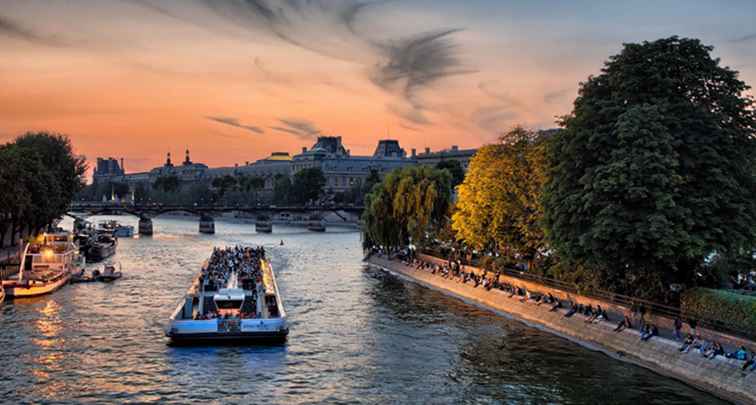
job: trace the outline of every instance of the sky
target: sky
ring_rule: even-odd
[[[518,124],[536,129],[556,127],[555,118],[569,113],[581,81],[598,72],[609,56],[620,52],[623,43],[652,40],[673,35],[699,38],[749,85],[756,83],[756,1],[655,0],[641,1],[377,0],[0,0],[0,142],[6,142],[27,131],[46,130],[69,134],[77,152],[93,161],[97,157],[124,157],[127,172],[147,170],[163,163],[167,151],[179,160],[188,147],[194,160],[213,166],[229,166],[266,157],[275,150],[296,153],[322,135],[340,135],[352,154],[372,154],[378,139],[396,138],[408,152],[412,148],[476,147],[494,141],[498,134]]]

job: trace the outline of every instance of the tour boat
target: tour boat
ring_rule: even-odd
[[[115,254],[117,245],[117,239],[105,233],[102,233],[97,235],[89,242],[89,246],[85,253],[87,260],[93,262],[101,261]]]
[[[223,273],[222,277],[218,278],[218,272],[209,265],[210,259],[203,264],[202,269],[194,278],[192,284],[172,315],[166,333],[173,344],[234,343],[284,343],[288,334],[286,315],[273,270],[263,253],[262,257],[252,257],[243,266],[256,268],[253,273],[235,268]]]
[[[272,231],[272,224],[270,220],[266,217],[259,216],[256,220],[255,224],[255,228],[256,232],[261,233],[271,233]]]
[[[3,280],[2,284],[8,296],[16,298],[31,297],[51,293],[69,282],[72,274],[77,273],[79,268],[83,263],[78,253],[78,248],[71,233],[65,232],[57,232],[42,235],[38,238],[25,246],[22,256],[18,274],[15,279]]]
[[[118,222],[114,220],[109,220],[105,221],[100,221],[97,231],[103,233],[109,233],[116,237],[132,237],[134,233],[134,227],[129,225],[123,225]]]

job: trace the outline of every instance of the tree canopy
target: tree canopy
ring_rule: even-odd
[[[448,171],[425,166],[412,166],[390,172],[366,197],[366,205],[363,218],[366,241],[391,248],[404,246],[411,241],[416,244],[424,241],[427,235],[435,233],[446,222],[451,202],[451,177]]]
[[[74,155],[70,141],[66,136],[52,133],[41,132],[22,135],[13,142],[0,146],[0,213],[0,246],[4,246],[6,234],[10,231],[13,243],[17,234],[25,229],[33,233],[39,231],[67,210],[74,195],[83,188],[83,177],[86,170],[86,163],[83,157]]]
[[[641,44],[625,44],[621,53],[611,57],[599,74],[582,83],[572,113],[563,120],[564,131],[557,135],[549,158],[553,163],[544,196],[545,221],[551,243],[565,259],[584,264],[597,273],[602,286],[618,291],[660,297],[670,283],[694,283],[696,271],[711,253],[750,249],[754,246],[756,213],[754,163],[756,121],[752,99],[743,93],[750,88],[738,78],[738,73],[722,65],[710,55],[712,48],[694,39],[671,37]]]
[[[479,149],[473,158],[464,181],[458,188],[458,197],[455,211],[452,217],[452,227],[458,239],[477,249],[490,252],[495,251],[511,258],[522,258],[532,261],[545,250],[545,240],[541,225],[543,209],[540,202],[541,194],[544,185],[546,168],[545,155],[548,135],[517,127],[500,137],[500,144],[486,145]]]
[[[451,184],[453,188],[462,183],[465,177],[465,173],[463,168],[460,162],[456,160],[442,160],[436,164],[436,168],[440,169],[444,169],[448,170],[451,176]]]
[[[324,187],[326,183],[326,179],[321,169],[319,168],[307,168],[299,171],[294,175],[290,191],[291,193],[290,200],[295,203],[302,204],[312,201],[316,201],[320,197],[323,192]]]

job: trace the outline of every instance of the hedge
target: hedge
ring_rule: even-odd
[[[687,317],[702,320],[717,321],[726,327],[750,336],[756,336],[756,297],[734,293],[724,290],[719,290],[704,288],[694,288],[683,293],[681,299],[681,312]]]

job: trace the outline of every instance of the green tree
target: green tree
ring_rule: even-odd
[[[166,193],[170,193],[178,191],[180,188],[180,181],[178,177],[174,175],[167,175],[165,176],[161,176],[156,179],[153,185],[154,189],[162,191]]]
[[[550,157],[553,165],[544,195],[545,221],[552,244],[566,260],[587,266],[601,286],[620,292],[657,298],[664,297],[670,283],[694,284],[697,271],[711,253],[751,249],[756,241],[754,225],[756,218],[754,163],[756,119],[751,98],[743,94],[749,87],[737,77],[737,72],[719,65],[719,60],[711,57],[712,48],[701,44],[698,40],[673,37],[640,44],[626,44],[620,54],[611,57],[599,74],[582,84],[572,113],[563,120],[564,131],[557,135]]]
[[[453,188],[462,183],[465,177],[465,173],[463,168],[459,161],[455,160],[442,160],[436,164],[436,168],[440,169],[444,169],[448,170],[451,176],[451,184]]]
[[[233,190],[239,185],[237,178],[228,174],[223,176],[214,178],[211,183],[213,187],[217,189],[220,197],[222,197],[227,193],[225,192]]]
[[[325,176],[320,168],[310,168],[301,170],[294,175],[291,190],[291,197],[294,203],[303,204],[308,202],[317,200],[321,195],[326,182]]]
[[[411,241],[416,244],[422,244],[428,236],[433,235],[446,223],[451,202],[451,181],[449,172],[426,166],[414,166],[390,172],[379,185],[374,188],[366,198],[366,205],[363,217],[365,241],[391,248],[404,246]]]
[[[472,160],[463,183],[458,188],[458,197],[455,211],[452,217],[452,226],[457,238],[478,250],[501,253],[511,259],[528,260],[531,266],[547,249],[542,225],[543,209],[540,201],[546,177],[546,151],[549,138],[548,133],[539,133],[516,127],[501,137],[499,144],[481,147]]]
[[[279,205],[288,204],[290,201],[290,197],[292,185],[289,177],[281,174],[277,174],[274,178],[274,182],[273,199],[274,203]]]

